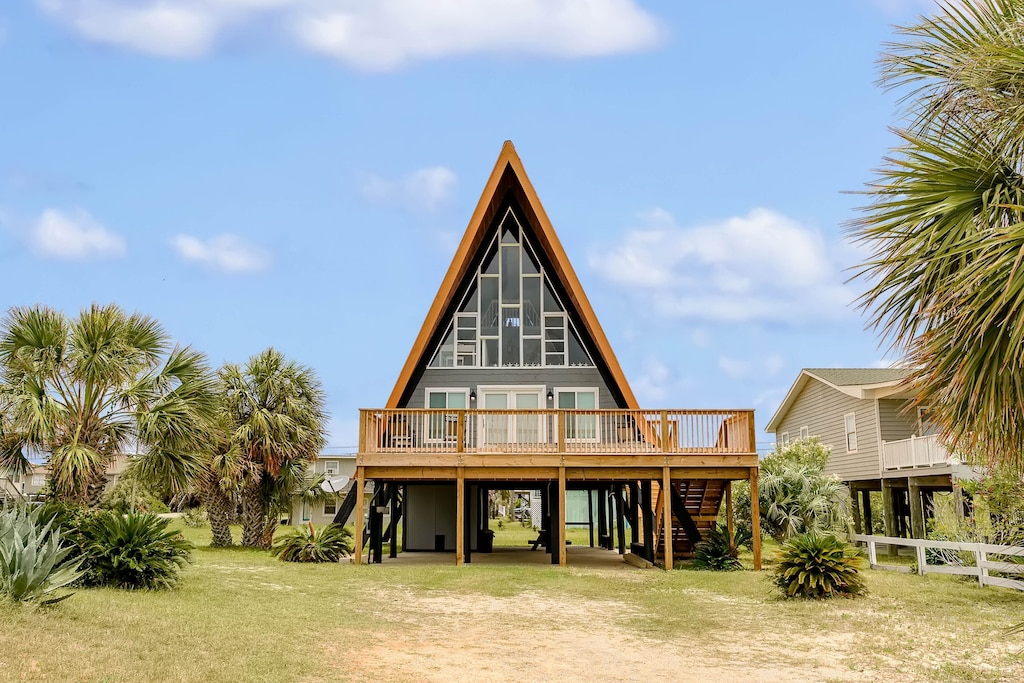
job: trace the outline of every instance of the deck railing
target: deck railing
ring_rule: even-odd
[[[362,409],[360,413],[360,451],[364,453],[492,453],[633,454],[692,453],[753,454],[753,410],[481,410],[407,409]]]
[[[882,457],[883,469],[887,471],[894,470],[930,467],[949,464],[953,457],[939,439],[937,435],[931,435],[920,437],[912,437],[900,441],[883,442],[882,449]]]

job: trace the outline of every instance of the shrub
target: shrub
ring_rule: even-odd
[[[696,544],[694,564],[695,568],[717,571],[729,571],[741,569],[742,567],[738,559],[738,545],[731,541],[727,530],[716,523],[704,536],[703,540]]]
[[[100,504],[101,508],[124,514],[135,512],[164,513],[169,511],[168,506],[154,493],[149,485],[135,476],[127,473],[120,477],[115,485],[104,497]]]
[[[273,544],[272,553],[279,556],[282,560],[292,562],[336,562],[350,554],[353,547],[351,533],[347,528],[337,524],[330,524],[317,531],[311,522],[287,533]]]
[[[796,597],[823,599],[838,596],[855,596],[864,593],[863,581],[857,568],[859,552],[845,541],[831,534],[806,533],[794,537],[781,548],[775,571],[774,582],[783,592],[787,598]]]
[[[58,595],[58,591],[80,578],[82,574],[77,563],[68,561],[74,546],[62,545],[61,530],[44,521],[40,510],[25,511],[22,507],[0,512],[0,594],[15,602],[37,602],[42,605],[51,605],[72,596],[70,592]]]
[[[176,532],[168,529],[169,521],[149,514],[135,514],[121,515],[107,510],[90,516],[81,525],[85,558],[86,582],[92,585],[100,585],[131,589],[153,589],[170,587],[178,580],[180,570],[190,559],[191,545]]]
[[[190,508],[183,513],[182,520],[185,525],[192,528],[203,528],[207,523],[205,514],[201,508]]]

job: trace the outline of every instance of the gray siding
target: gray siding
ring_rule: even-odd
[[[430,388],[457,387],[468,387],[475,390],[478,386],[495,385],[499,386],[534,385],[543,385],[548,389],[563,387],[598,387],[598,407],[604,409],[620,407],[615,402],[598,369],[594,367],[568,367],[564,368],[519,368],[515,369],[489,368],[430,368],[426,369],[410,396],[407,404],[399,407],[414,408],[424,408],[425,389]]]
[[[894,441],[906,439],[918,433],[918,427],[915,414],[902,414],[909,401],[901,399],[879,399],[879,408],[880,436],[883,441]]]
[[[788,431],[791,441],[798,439],[801,427],[809,427],[810,436],[818,436],[822,443],[832,448],[827,472],[838,474],[844,481],[852,481],[879,478],[881,472],[879,446],[877,436],[874,400],[852,398],[814,379],[810,379],[798,395],[776,432],[777,442],[782,432]],[[856,414],[858,449],[856,453],[847,453],[844,416],[851,411]]]

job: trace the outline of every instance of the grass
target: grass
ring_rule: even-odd
[[[784,601],[771,589],[767,575],[751,572],[609,571],[543,566],[397,566],[303,565],[280,562],[265,552],[199,547],[178,588],[154,593],[87,588],[51,611],[0,605],[0,680],[110,681],[196,681],[443,680],[451,671],[423,669],[423,660],[394,660],[384,675],[369,670],[404,650],[419,652],[437,640],[436,668],[444,669],[453,639],[478,627],[527,642],[532,657],[507,657],[506,666],[536,666],[549,658],[569,658],[597,634],[625,633],[626,640],[597,640],[596,648],[606,656],[641,645],[658,654],[685,645],[682,663],[724,665],[722,679],[759,677],[793,680],[1015,681],[1024,679],[1023,640],[1008,640],[1002,629],[1024,619],[1024,595],[946,576],[917,576],[867,570],[868,597],[824,603]],[[209,529],[182,528],[183,535],[202,546],[209,542]],[[545,636],[566,638],[566,652],[546,654]],[[526,667],[511,677],[526,680],[545,677]],[[479,675],[481,680],[508,679],[509,670],[501,676]],[[655,663],[652,657],[636,663],[640,670]],[[381,657],[373,657],[375,642],[385,648]],[[521,533],[517,524],[498,533]],[[486,650],[477,664],[494,658]],[[596,681],[610,676],[598,669]]]

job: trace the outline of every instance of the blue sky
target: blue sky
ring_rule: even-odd
[[[887,359],[851,302],[863,288],[845,271],[865,256],[843,239],[843,225],[855,216],[861,190],[895,138],[886,130],[899,116],[896,95],[878,90],[876,60],[894,25],[932,9],[931,0],[854,0],[710,3],[640,0],[19,0],[0,6],[0,307],[45,303],[73,313],[92,302],[114,302],[158,317],[177,340],[207,352],[213,364],[242,360],[271,344],[317,370],[329,395],[332,446],[350,450],[356,443],[357,408],[383,406],[505,138],[513,141],[640,401],[648,407],[753,407],[763,428],[801,367],[877,365]]]

